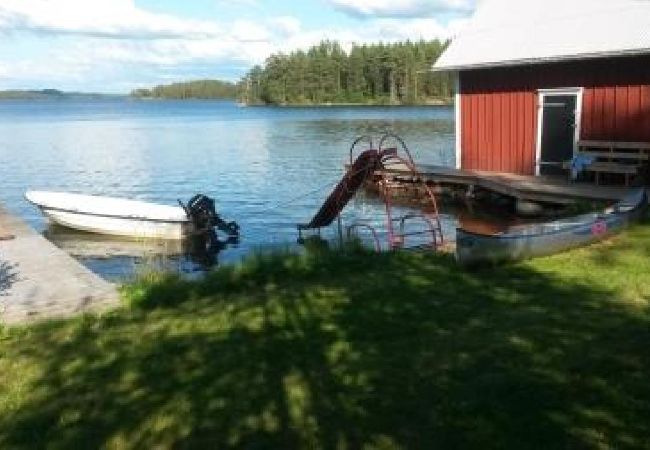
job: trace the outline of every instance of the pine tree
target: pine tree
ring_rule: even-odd
[[[318,104],[331,102],[413,104],[422,103],[432,98],[449,100],[451,96],[451,81],[448,74],[431,73],[430,67],[446,47],[447,43],[436,40],[428,42],[424,41],[387,44],[381,43],[370,45],[353,45],[349,53],[345,52],[337,41],[325,41],[304,51],[295,51],[288,55],[278,54],[270,56],[262,67],[256,65],[239,83],[241,98],[248,103],[285,104]]]

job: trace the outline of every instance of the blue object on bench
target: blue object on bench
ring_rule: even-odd
[[[571,180],[575,181],[580,173],[586,169],[590,165],[594,162],[596,158],[592,156],[583,154],[577,154],[571,161],[571,167],[570,165],[571,173]]]

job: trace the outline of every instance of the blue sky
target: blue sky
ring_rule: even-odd
[[[308,0],[296,1],[262,0],[0,0],[0,89],[25,89],[49,87],[66,90],[121,93],[139,87],[188,79],[207,78],[238,79],[254,64],[262,63],[271,53],[305,48],[324,39],[338,39],[346,48],[354,43],[450,37],[461,28],[474,9],[476,0]]]

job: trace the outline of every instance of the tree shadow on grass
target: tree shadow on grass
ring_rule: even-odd
[[[294,257],[272,258],[242,270],[222,269],[202,283],[171,283],[178,301],[175,306],[42,326],[25,331],[16,330],[4,357],[37,367],[25,390],[31,394],[0,417],[0,448],[92,448],[103,446],[122,448],[386,448],[638,448],[647,445],[650,389],[646,376],[650,368],[648,311],[628,309],[614,301],[614,294],[583,285],[568,284],[524,266],[463,273],[446,257],[397,253],[390,255],[324,255],[306,264]]]
[[[15,264],[11,264],[7,262],[0,260],[0,296],[5,296],[8,292],[14,283],[18,281],[18,274],[15,270],[18,266]]]

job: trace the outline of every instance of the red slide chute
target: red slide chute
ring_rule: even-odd
[[[299,230],[317,229],[331,225],[334,220],[348,203],[369,176],[371,176],[378,167],[380,160],[380,155],[378,151],[374,149],[370,149],[361,153],[350,167],[345,175],[332,192],[319,210],[309,223],[298,225]]]
[[[401,138],[393,134],[386,134],[379,142],[378,148],[374,148],[371,138],[365,137],[357,139],[350,149],[350,165],[344,176],[309,223],[297,225],[301,239],[300,231],[323,228],[332,224],[359,189],[370,179],[377,183],[386,207],[386,224],[390,249],[405,248],[407,238],[419,235],[430,235],[430,243],[425,246],[436,249],[443,243],[442,228],[438,213],[437,203],[433,192],[417,169],[410,152]],[[410,213],[400,217],[393,217],[392,206],[393,202],[391,186],[386,175],[386,171],[396,171],[405,175],[421,188],[420,191],[426,205],[422,205],[423,213]],[[425,231],[409,232],[405,229],[406,222],[415,219],[419,220],[425,224]],[[348,227],[348,232],[361,226],[371,229],[377,248],[379,248],[378,235],[369,224],[356,223]],[[357,145],[364,141],[369,142],[369,148],[361,153],[354,159],[354,151]],[[384,144],[391,141],[396,142],[399,146],[384,148]]]

